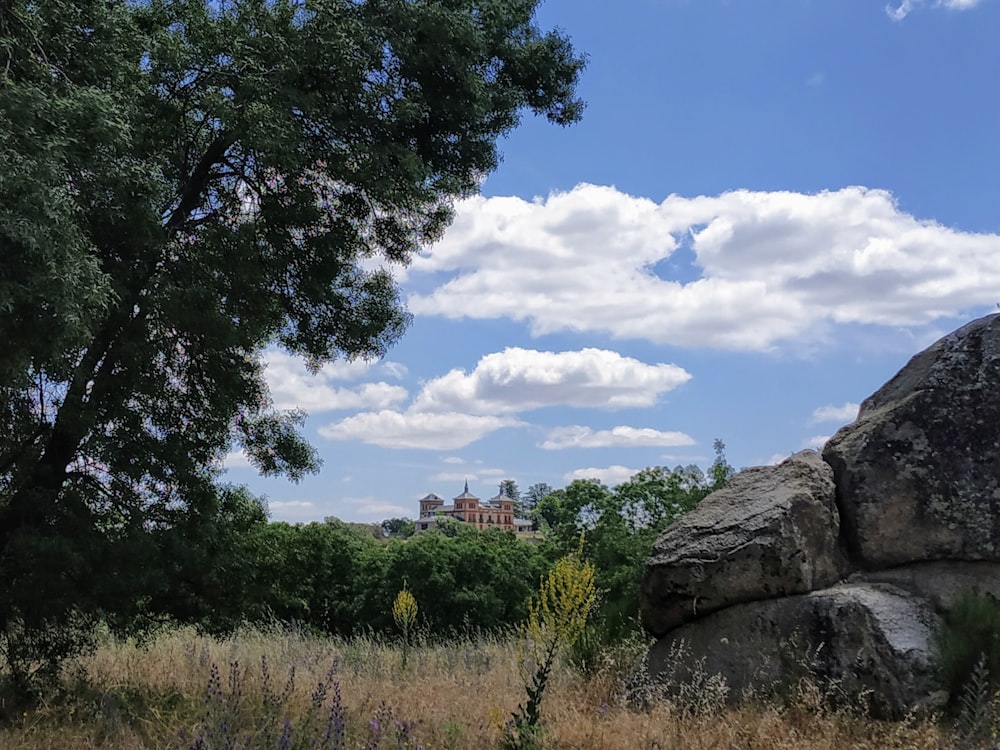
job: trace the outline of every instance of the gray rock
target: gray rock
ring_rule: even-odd
[[[839,431],[825,446],[823,456],[834,469],[841,515],[849,552],[864,569],[880,569],[917,561],[950,559],[1000,561],[1000,315],[991,315],[963,326],[914,357],[896,376],[863,403],[857,420]]]
[[[931,661],[932,635],[940,620],[924,600],[889,584],[843,584],[802,595],[736,605],[676,629],[657,642],[648,653],[645,664],[649,677],[673,694],[684,694],[693,679],[698,687],[722,676],[730,704],[738,701],[749,691],[762,699],[789,693],[803,677],[811,678],[833,704],[850,704],[877,717],[898,718],[913,709],[935,710],[943,697],[935,688]]]
[[[948,613],[960,595],[970,591],[1000,599],[1000,563],[981,561],[929,561],[878,571],[858,572],[849,577],[847,581],[861,583],[887,583],[922,597],[939,613]]]
[[[723,488],[707,497],[693,510],[667,528],[655,544],[645,570],[640,593],[640,609],[643,625],[657,637],[684,623],[736,603],[785,596],[825,587],[840,579],[843,571],[838,542],[839,525],[831,469],[815,451],[802,451],[777,466],[759,467],[742,471]]]

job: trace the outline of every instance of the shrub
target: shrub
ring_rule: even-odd
[[[983,659],[988,682],[988,693],[992,696],[1000,687],[1000,603],[993,597],[970,590],[962,593],[957,599],[945,620],[944,626],[936,633],[935,646],[937,669],[942,688],[948,692],[951,709],[957,709],[963,693],[976,673],[977,662]]]

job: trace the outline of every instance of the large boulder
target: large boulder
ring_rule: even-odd
[[[683,694],[685,688],[722,677],[729,702],[736,703],[750,691],[763,699],[790,692],[803,677],[815,682],[825,696],[868,711],[874,716],[890,718],[901,716],[916,708],[936,709],[944,699],[935,689],[931,657],[933,633],[940,621],[924,600],[888,584],[843,584],[807,594],[735,605],[676,629],[652,645],[643,667],[667,692]]]
[[[952,559],[1000,561],[1000,315],[991,315],[969,323],[915,356],[894,378],[863,402],[857,420],[839,431],[825,446],[822,457],[833,467],[840,510],[849,552],[861,568],[880,569],[916,561]]]
[[[776,466],[758,467],[741,471],[723,488],[704,499],[695,509],[667,527],[655,544],[645,570],[640,593],[642,622],[649,632],[658,636],[695,618],[738,603],[802,593],[830,585],[841,578],[843,571],[838,543],[839,526],[832,471],[816,451],[802,451]]]
[[[914,357],[892,380],[863,402],[856,422],[841,429],[827,444],[821,456],[803,451],[777,467],[746,470],[662,534],[648,562],[641,592],[643,624],[659,638],[645,661],[651,676],[671,687],[715,675],[723,677],[734,700],[750,689],[766,695],[789,686],[805,673],[817,679],[831,695],[864,696],[872,713],[893,717],[940,702],[931,667],[931,635],[964,592],[974,591],[1000,599],[1000,315],[991,315],[966,325]]]

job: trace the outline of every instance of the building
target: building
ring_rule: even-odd
[[[454,498],[452,505],[446,505],[444,499],[432,492],[420,500],[419,518],[414,522],[417,532],[435,527],[438,517],[449,517],[471,525],[479,529],[496,528],[522,533],[531,532],[533,521],[516,517],[514,511],[514,500],[505,494],[502,485],[497,496],[484,501],[469,492],[468,483],[466,480],[464,491]]]

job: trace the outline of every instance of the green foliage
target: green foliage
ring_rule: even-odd
[[[735,472],[725,459],[723,443],[716,441],[716,459],[707,476],[698,466],[677,467],[672,470],[662,467],[648,467],[616,487],[610,489],[596,480],[576,480],[564,489],[549,492],[535,505],[534,514],[547,534],[546,543],[555,556],[571,552],[578,538],[585,533],[586,543],[585,555],[595,564],[597,585],[601,594],[594,629],[586,635],[585,642],[596,650],[601,642],[608,648],[638,629],[638,590],[643,568],[656,538],[665,527],[681,515],[693,509],[705,496],[725,483]],[[583,661],[594,661],[595,654]]]
[[[542,31],[533,22],[536,0],[440,2],[321,0],[306,6],[294,0],[148,0],[11,0],[0,7],[0,332],[0,630],[54,627],[70,617],[111,617],[126,627],[154,605],[178,616],[232,621],[239,608],[210,614],[227,581],[250,592],[269,589],[260,567],[245,584],[228,575],[242,551],[266,561],[272,544],[288,544],[302,555],[282,559],[327,592],[310,595],[286,570],[277,573],[292,590],[263,598],[281,614],[306,609],[310,617],[340,629],[346,604],[336,591],[355,551],[331,559],[318,549],[332,531],[314,528],[286,540],[282,529],[238,530],[248,518],[224,510],[235,492],[219,484],[220,460],[232,447],[241,447],[261,472],[298,478],[318,468],[317,456],[298,434],[305,415],[274,410],[262,376],[262,353],[278,346],[317,367],[334,359],[380,356],[403,332],[409,319],[385,263],[406,262],[420,246],[441,237],[455,199],[471,194],[498,161],[497,143],[528,109],[564,126],[579,119],[582,107],[574,92],[583,63],[563,34]],[[246,551],[224,538],[230,529],[253,542]]]
[[[411,632],[416,622],[418,611],[418,606],[413,596],[409,591],[404,581],[404,586],[397,594],[392,607],[392,614],[396,625],[402,632],[402,668],[406,668],[410,644]]]
[[[415,533],[415,526],[414,521],[408,518],[393,518],[383,521],[380,526],[383,532],[387,537],[398,538],[407,538],[411,536]]]
[[[528,488],[521,498],[521,511],[525,517],[534,520],[534,530],[538,530],[540,524],[536,512],[536,508],[543,499],[554,491],[552,487],[546,483],[536,483]]]
[[[969,590],[964,592],[957,598],[945,619],[944,625],[935,635],[936,666],[942,687],[948,692],[952,706],[957,707],[963,694],[977,672],[977,665],[982,660],[988,680],[989,693],[993,695],[1000,687],[1000,602],[988,595]]]
[[[990,688],[990,676],[986,658],[984,653],[976,662],[964,685],[958,700],[958,713],[955,725],[955,734],[961,748],[995,747],[993,725],[995,721],[993,701],[994,694]]]
[[[196,556],[188,564],[184,546],[174,561],[173,585],[162,594],[170,599],[156,604],[161,610],[178,612],[211,632],[228,632],[245,622],[266,623],[275,620],[310,630],[346,636],[371,631],[392,633],[396,624],[389,606],[403,587],[418,601],[434,603],[421,611],[420,626],[441,636],[471,629],[501,630],[513,627],[527,615],[528,602],[537,580],[551,565],[544,548],[519,541],[513,533],[494,530],[479,532],[457,523],[453,537],[435,530],[406,539],[377,540],[368,529],[330,519],[323,523],[292,525],[281,522],[248,526],[226,538],[232,543],[218,552],[224,557],[210,565],[206,579],[189,578]]]
[[[493,529],[480,532],[460,524],[456,536],[435,532],[420,533],[404,543],[390,544],[382,547],[366,561],[368,567],[363,571],[358,621],[381,631],[392,626],[385,619],[384,602],[392,598],[405,581],[417,601],[434,603],[423,610],[422,622],[430,632],[442,634],[475,627],[491,630],[509,627],[522,620],[527,613],[527,604],[537,580],[549,566],[543,550],[518,540],[513,533]]]
[[[557,657],[573,648],[585,631],[596,597],[593,564],[582,559],[583,537],[576,552],[562,557],[542,580],[530,606],[530,613],[522,628],[525,641],[521,661],[527,699],[513,714],[503,738],[503,745],[514,750],[530,750],[543,747],[545,739],[541,722],[541,704]]]

